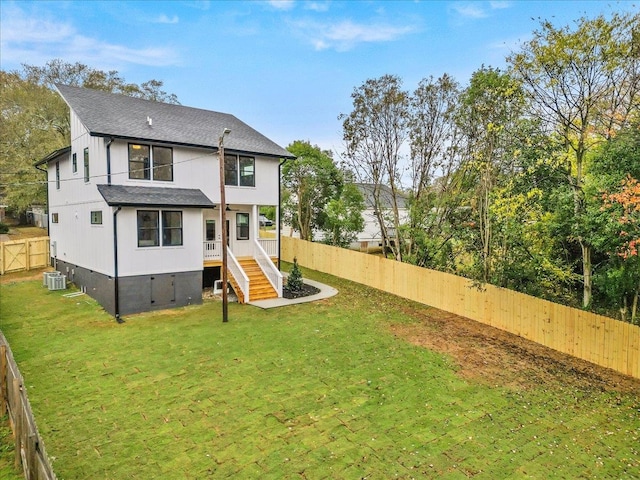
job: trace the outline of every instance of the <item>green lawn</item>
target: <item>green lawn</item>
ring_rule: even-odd
[[[130,318],[120,326],[88,297],[63,298],[61,292],[49,292],[37,281],[0,284],[0,327],[7,337],[24,376],[28,394],[55,471],[60,479],[245,478],[275,479],[508,478],[640,478],[640,396],[593,388],[568,386],[558,382],[520,388],[462,379],[450,358],[410,344],[390,332],[390,324],[418,322],[421,315],[436,314],[431,309],[413,304],[414,318],[400,312],[408,302],[359,285],[304,270],[303,275],[337,287],[340,295],[320,302],[264,311],[251,306],[229,305],[229,323],[222,324],[219,302]]]

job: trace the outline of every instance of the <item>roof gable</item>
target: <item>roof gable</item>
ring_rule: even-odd
[[[217,148],[219,137],[226,127],[232,131],[225,139],[226,150],[285,158],[295,158],[292,154],[232,115],[223,113],[131,97],[124,95],[65,85],[56,85],[59,93],[89,131],[91,135],[132,139],[208,148]]]

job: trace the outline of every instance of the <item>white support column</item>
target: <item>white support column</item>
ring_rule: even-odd
[[[253,236],[252,238],[256,241],[258,241],[259,237],[259,213],[258,206],[254,204],[252,207],[252,213],[253,223],[252,221],[253,229]]]

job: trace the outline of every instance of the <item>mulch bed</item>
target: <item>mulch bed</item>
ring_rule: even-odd
[[[304,283],[302,289],[298,291],[290,291],[287,285],[283,286],[283,297],[286,299],[295,299],[317,294],[320,292],[320,289]]]

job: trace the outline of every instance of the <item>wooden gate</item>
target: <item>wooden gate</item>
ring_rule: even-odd
[[[37,268],[42,268],[49,265],[49,237],[39,237],[6,242],[0,243],[0,274],[18,271],[24,271]]]

